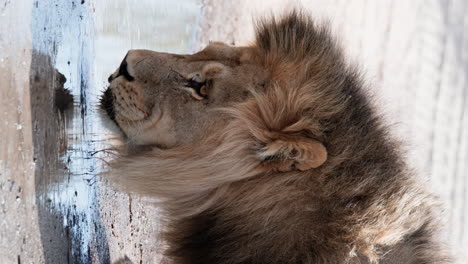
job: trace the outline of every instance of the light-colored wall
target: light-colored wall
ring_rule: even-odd
[[[31,59],[31,39],[29,33],[30,16],[21,17],[18,10],[24,10],[27,14],[31,9],[31,3],[17,1],[6,3],[0,0],[0,263],[17,263],[23,260],[42,260],[42,255],[39,229],[37,224],[38,220],[37,206],[33,195],[35,186],[32,142],[33,138],[31,131],[31,119],[29,93],[29,74]]]

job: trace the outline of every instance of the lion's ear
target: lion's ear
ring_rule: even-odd
[[[314,168],[320,167],[327,159],[327,151],[324,145],[318,141],[311,139],[301,138],[289,139],[278,139],[268,143],[259,151],[259,156],[266,166],[268,166],[274,170],[285,172],[286,171],[290,171],[296,169],[303,171]]]

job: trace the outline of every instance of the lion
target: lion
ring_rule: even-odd
[[[451,258],[440,238],[439,223],[440,208],[437,199],[425,189],[407,164],[399,142],[391,136],[391,127],[386,125],[366,90],[360,71],[347,63],[341,48],[326,25],[318,24],[306,14],[294,11],[280,18],[264,19],[257,23],[255,40],[251,45],[239,47],[213,42],[201,51],[191,55],[182,55],[143,50],[130,50],[115,73],[108,78],[110,83],[101,100],[102,107],[121,132],[127,148],[111,167],[110,180],[121,190],[156,199],[162,211],[166,226],[162,237],[167,245],[163,263],[367,263],[452,263]]]

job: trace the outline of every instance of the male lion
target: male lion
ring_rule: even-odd
[[[346,64],[340,49],[325,27],[317,25],[307,16],[294,12],[278,20],[273,19],[259,23],[254,44],[244,47],[235,47],[213,42],[201,51],[192,55],[178,55],[142,50],[130,50],[117,71],[109,77],[110,86],[103,96],[102,105],[108,115],[118,126],[132,150],[116,161],[112,168],[112,180],[127,191],[158,199],[168,225],[163,237],[168,246],[164,263],[446,263],[450,262],[436,234],[438,208],[431,195],[422,188],[406,165],[398,143],[389,136],[389,130],[381,121],[364,90],[359,72]]]

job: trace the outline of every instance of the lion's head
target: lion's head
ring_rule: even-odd
[[[243,47],[230,46],[220,42],[212,42],[203,50],[191,55],[184,55],[164,53],[147,50],[133,50],[129,51],[116,71],[109,78],[110,85],[102,99],[102,105],[111,119],[116,123],[130,144],[151,146],[161,149],[169,149],[188,146],[226,132],[226,127],[235,123],[246,128],[246,137],[252,137],[250,149],[255,151],[260,160],[270,164],[282,164],[273,168],[281,171],[296,169],[304,170],[320,166],[326,159],[327,154],[324,146],[319,140],[321,133],[318,129],[320,120],[313,117],[331,110],[318,104],[310,105],[321,96],[310,89],[311,85],[306,71],[315,70],[316,65],[303,65],[299,63],[307,51],[301,50],[293,51],[293,45],[302,45],[306,48],[314,48],[311,43],[296,43],[292,40],[287,40],[286,46],[276,46],[272,39],[274,32],[264,32],[257,36],[259,42],[255,45]],[[244,119],[243,124],[238,123],[239,119]]]
[[[132,50],[126,55],[117,71],[109,77],[110,85],[103,98],[103,103],[109,115],[123,131],[128,140],[137,144],[150,145],[156,145],[163,148],[169,148],[189,143],[200,139],[225,125],[227,118],[215,110],[247,100],[251,90],[262,91],[270,79],[270,73],[260,65],[249,61],[241,56],[248,56],[248,48],[241,48],[229,46],[221,43],[212,43],[202,51],[192,55],[182,55],[163,53],[146,50]]]

